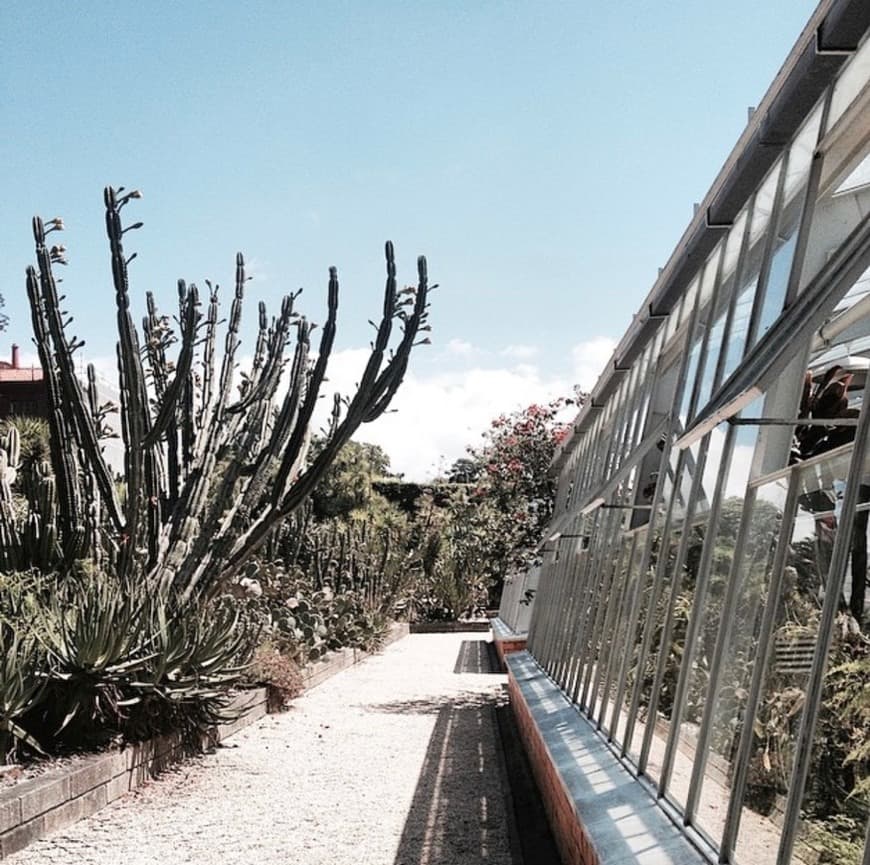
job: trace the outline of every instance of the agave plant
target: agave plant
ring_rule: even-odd
[[[42,754],[40,744],[20,723],[20,718],[38,702],[45,684],[45,660],[44,653],[33,635],[19,630],[6,621],[0,621],[0,762],[7,762],[14,753],[18,744],[22,743]]]
[[[77,579],[60,581],[46,598],[37,623],[39,637],[45,647],[49,664],[49,682],[53,698],[45,709],[44,719],[50,734],[77,744],[117,732],[122,725],[126,708],[139,699],[129,693],[128,683],[145,668],[151,656],[149,622],[150,595],[143,589],[123,591],[117,581],[100,571],[80,575]],[[71,724],[73,730],[67,738],[62,735]]]
[[[172,729],[200,738],[209,726],[233,719],[226,712],[227,691],[240,680],[258,642],[260,630],[253,622],[242,617],[236,605],[226,600],[202,606],[178,604],[178,599],[166,594],[157,594],[152,601],[149,624],[151,634],[148,643],[148,654],[142,669],[129,683],[131,708],[121,731],[127,739],[136,740]]]

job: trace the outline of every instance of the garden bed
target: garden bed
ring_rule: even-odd
[[[447,633],[470,632],[488,632],[490,629],[490,624],[488,619],[476,619],[465,621],[440,621],[412,623],[410,626],[410,633]]]
[[[193,753],[178,735],[167,735],[120,749],[68,759],[54,768],[5,788],[0,793],[0,859],[22,849],[35,840],[60,829],[96,812],[112,801],[142,785],[168,767]],[[227,712],[238,716],[236,720],[216,727],[207,737],[209,744],[218,743],[266,714],[267,699],[265,687],[242,692],[232,698]]]
[[[0,788],[0,859],[22,849],[34,841],[91,815],[128,792],[141,786],[166,769],[194,753],[177,735],[166,735],[142,743],[100,753],[60,759],[49,764],[49,768],[35,775],[27,768],[23,778]],[[263,717],[267,712],[267,692],[265,688],[256,688],[236,694],[228,707],[228,714],[239,715],[235,720],[217,727],[207,736],[204,744],[215,745]],[[344,649],[332,653],[302,670],[305,689],[313,688],[337,673],[376,653],[357,649]],[[383,648],[405,636],[410,632],[407,623],[392,623],[382,644]]]

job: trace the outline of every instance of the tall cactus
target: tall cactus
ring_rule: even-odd
[[[401,382],[414,346],[421,328],[426,330],[429,285],[425,258],[419,257],[417,286],[398,292],[393,245],[386,243],[387,276],[381,320],[359,386],[341,414],[338,399],[329,440],[316,457],[306,465],[309,428],[326,372],[336,333],[339,287],[336,269],[329,270],[328,308],[314,364],[309,361],[312,325],[294,310],[296,294],[285,296],[279,315],[271,321],[261,303],[253,363],[234,396],[234,377],[246,278],[243,255],[237,254],[234,292],[219,370],[215,358],[218,340],[219,292],[209,284],[208,307],[204,315],[196,287],[180,282],[177,336],[149,294],[141,341],[130,311],[129,266],[134,256],[124,252],[124,235],[142,224],[122,225],[121,211],[140,194],[107,187],[104,196],[118,332],[117,352],[126,495],[122,506],[102,451],[106,407],[98,407],[92,371],[85,389],[76,376],[73,355],[82,343],[66,334],[70,320],[61,309],[52,268],[62,260],[62,247],[48,247],[46,235],[63,228],[62,221],[34,219],[37,266],[28,268],[27,281],[35,338],[49,393],[53,468],[57,486],[58,538],[66,563],[83,554],[115,561],[122,579],[147,579],[179,589],[185,597],[210,593],[231,579],[269,537],[275,527],[302,505],[337,454],[361,424],[375,420],[387,409]],[[402,332],[393,350],[389,351],[393,326],[398,320]],[[287,371],[290,384],[279,398],[280,379]],[[179,353],[173,365],[167,351],[177,340]]]

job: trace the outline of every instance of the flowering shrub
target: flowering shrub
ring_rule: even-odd
[[[470,458],[461,461],[461,474],[474,477],[467,499],[454,505],[455,517],[463,526],[460,540],[466,560],[476,569],[475,575],[485,574],[490,586],[490,603],[498,600],[505,575],[513,571],[526,570],[534,557],[536,548],[552,514],[555,488],[549,469],[559,444],[570,433],[570,424],[562,419],[567,408],[582,406],[588,395],[578,391],[574,397],[561,397],[544,404],[533,404],[522,410],[497,416],[483,434],[483,446],[468,449]],[[452,475],[460,475],[458,462]]]

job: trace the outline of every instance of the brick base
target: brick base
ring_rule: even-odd
[[[510,677],[509,686],[510,701],[521,737],[540,791],[547,817],[564,865],[602,865],[591,841],[584,830],[574,809],[573,802],[567,791],[557,770],[550,758],[547,748],[515,679]]]
[[[500,668],[504,673],[506,670],[505,656],[511,653],[525,651],[527,647],[527,641],[526,637],[502,639],[493,634],[493,642],[499,661]]]

